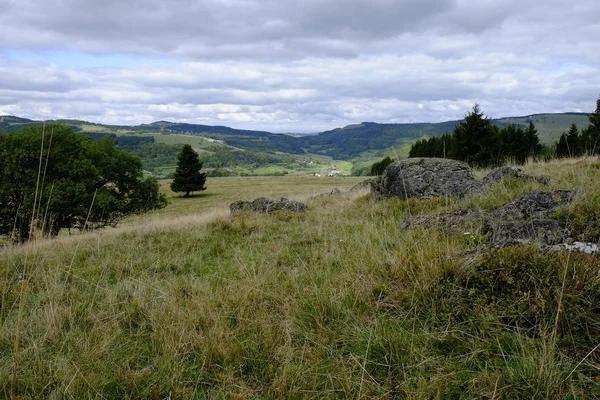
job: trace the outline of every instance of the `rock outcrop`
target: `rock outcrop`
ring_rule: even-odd
[[[493,216],[498,219],[518,219],[541,218],[549,215],[557,210],[561,207],[571,202],[574,196],[574,191],[558,190],[553,191],[534,191],[527,195],[518,197],[513,200],[504,206],[496,209],[492,212]]]
[[[269,213],[280,210],[285,210],[297,212],[304,212],[307,208],[306,204],[296,201],[290,200],[283,198],[277,200],[265,198],[258,198],[253,201],[238,201],[230,204],[230,212],[233,213],[244,211],[251,211],[265,213]]]
[[[402,229],[438,229],[443,231],[470,232],[478,232],[490,235],[490,245],[494,247],[501,247],[512,244],[530,242],[535,242],[546,245],[554,245],[567,239],[568,233],[563,230],[555,220],[547,219],[547,216],[572,201],[574,195],[573,191],[556,190],[558,191],[547,191],[533,192],[525,196],[518,197],[506,205],[493,209],[462,209],[436,214],[416,216],[408,218],[401,223]]]
[[[483,178],[483,185],[489,185],[502,182],[506,178],[510,178],[515,179],[521,181],[532,181],[540,183],[546,185],[550,183],[550,178],[546,176],[533,176],[525,174],[520,168],[508,166],[502,166],[494,169]]]
[[[557,221],[549,219],[538,219],[529,221],[487,221],[482,232],[490,235],[490,242],[493,247],[504,247],[509,245],[533,242],[550,245],[562,242],[566,237],[566,233],[560,226]]]
[[[365,190],[369,190],[371,186],[371,183],[370,183],[372,179],[368,179],[361,182],[360,182],[349,189],[349,192],[352,192]]]
[[[550,178],[545,176],[535,176],[527,175],[519,168],[507,166],[496,168],[486,175],[481,182],[475,180],[469,165],[463,162],[454,160],[434,158],[411,158],[392,163],[386,169],[382,175],[370,180],[371,196],[376,199],[395,197],[402,199],[413,198],[425,198],[441,196],[461,197],[465,195],[478,192],[490,185],[501,182],[506,178],[510,178],[522,181],[531,181],[546,185],[550,183]]]
[[[415,216],[405,219],[401,224],[402,229],[413,229],[418,228],[426,230],[433,229],[438,229],[445,232],[459,232],[474,231],[482,227],[490,217],[489,211],[481,209],[460,209],[441,213]]]
[[[411,158],[398,161],[389,165],[380,177],[371,180],[371,197],[376,198],[384,198],[397,197],[401,199],[416,197],[422,198],[442,196],[455,196],[460,197],[472,192],[481,190],[482,184],[476,181],[468,164],[460,161],[436,158]]]

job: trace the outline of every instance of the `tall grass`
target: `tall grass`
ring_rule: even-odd
[[[155,398],[395,398],[428,399],[594,398],[599,396],[600,355],[594,350],[600,336],[600,264],[590,256],[540,253],[533,247],[506,248],[475,257],[462,255],[473,245],[472,239],[461,234],[400,230],[400,221],[411,214],[438,212],[455,207],[490,207],[541,186],[507,181],[478,196],[454,204],[444,199],[373,202],[365,194],[309,197],[338,185],[348,189],[355,181],[317,181],[287,178],[260,178],[238,189],[227,180],[213,180],[214,196],[201,196],[191,200],[175,199],[171,209],[109,231],[36,242],[0,252],[0,394],[5,397],[122,399]],[[572,162],[527,165],[527,172],[554,176],[553,188],[580,188],[574,204],[561,216],[567,223],[579,212],[591,217],[600,187],[600,171],[594,158]],[[230,199],[250,199],[261,196],[305,198],[310,208],[306,213],[242,214],[230,216],[223,211]],[[12,283],[23,270],[29,271],[25,281]]]

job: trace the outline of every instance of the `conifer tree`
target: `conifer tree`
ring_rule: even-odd
[[[558,142],[556,145],[555,153],[556,157],[569,157],[570,154],[568,144],[567,145],[566,133],[563,132],[560,137]]]
[[[537,130],[534,124],[530,121],[527,129],[525,130],[524,135],[527,151],[527,157],[531,157],[534,158],[538,156],[543,150],[543,146],[539,143],[539,139]]]
[[[485,117],[479,106],[475,104],[471,112],[466,115],[463,122],[457,125],[453,132],[454,143],[452,154],[448,156],[452,158],[465,161],[474,166],[484,167],[492,165],[498,162],[499,138],[498,128],[494,125],[490,119]]]
[[[376,162],[371,166],[370,173],[371,176],[375,176],[382,175],[385,170],[387,166],[393,163],[393,160],[388,156],[378,162]]]
[[[202,169],[202,164],[199,159],[198,155],[189,144],[185,144],[178,155],[178,161],[173,181],[170,186],[172,191],[185,193],[184,197],[189,197],[190,193],[196,191],[202,191],[206,189],[204,185],[206,180],[206,174],[199,171]]]
[[[587,139],[587,144],[586,149],[589,154],[596,154],[600,153],[600,98],[596,102],[596,107],[595,112],[588,116],[589,122],[590,124],[586,130],[585,135]],[[584,136],[583,133],[582,131],[582,136]]]
[[[566,140],[568,148],[569,156],[572,157],[576,157],[580,156],[582,152],[581,150],[579,132],[577,126],[573,123],[570,128],[566,136]]]

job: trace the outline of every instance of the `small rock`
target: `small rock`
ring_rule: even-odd
[[[370,189],[370,185],[371,179],[367,179],[355,185],[351,188],[350,187],[349,192],[353,192],[361,190],[368,190]]]
[[[290,200],[283,198],[276,200],[265,198],[258,198],[253,201],[238,201],[230,204],[230,212],[232,213],[243,211],[251,211],[264,213],[268,213],[279,210],[287,210],[297,212],[304,212],[307,208],[306,204],[296,201]]]
[[[599,248],[596,244],[592,243],[580,242],[576,241],[571,244],[565,243],[555,245],[550,247],[548,250],[558,252],[564,250],[574,251],[578,251],[589,255],[596,254],[600,253]]]
[[[12,282],[12,284],[17,284],[23,280],[23,273],[19,273],[14,279]]]

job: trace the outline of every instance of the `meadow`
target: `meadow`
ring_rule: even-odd
[[[576,253],[546,253],[526,245],[480,252],[469,251],[486,242],[486,235],[400,229],[400,222],[408,216],[462,208],[498,206],[532,190],[544,190],[540,183],[505,181],[480,194],[457,201],[449,199],[371,201],[366,191],[346,191],[362,178],[284,177],[211,178],[207,190],[189,200],[173,195],[164,181],[163,188],[171,203],[165,210],[131,219],[114,229],[33,242],[0,250],[0,397],[38,399],[371,398],[439,399],[591,399],[600,397],[600,263],[593,257]],[[584,238],[597,241],[600,230],[600,163],[596,157],[529,164],[523,167],[528,174],[553,176],[550,188],[579,190],[574,202],[556,217]],[[306,213],[277,212],[269,215],[246,213],[228,215],[230,201],[286,197],[307,202]],[[338,187],[343,194],[317,196]]]

